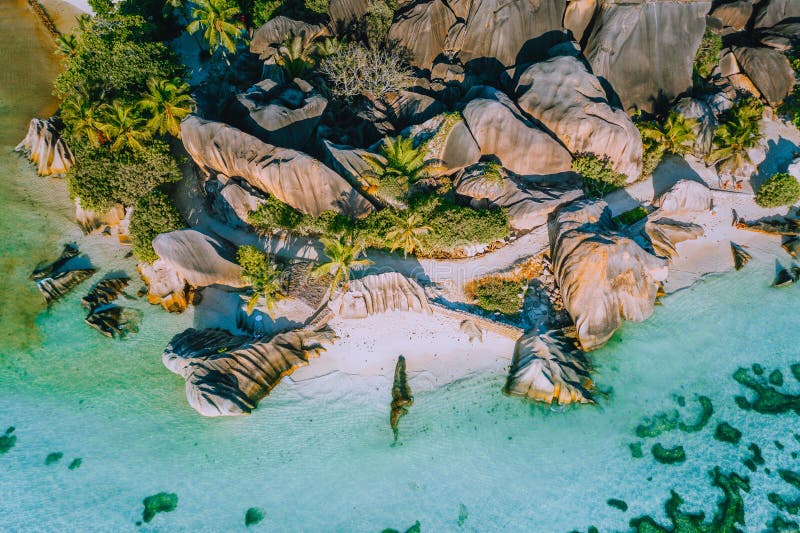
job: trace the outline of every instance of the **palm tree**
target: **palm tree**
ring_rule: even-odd
[[[112,104],[106,104],[102,106],[103,116],[101,130],[112,143],[111,150],[115,151],[125,147],[138,151],[144,149],[142,142],[150,137],[149,133],[145,128],[144,120],[138,114],[135,107],[123,103],[116,99]]]
[[[719,125],[715,133],[713,142],[716,147],[709,155],[709,160],[717,163],[720,169],[728,169],[734,175],[748,163],[752,163],[747,151],[758,144],[760,135],[757,123],[743,116],[735,116],[730,120]]]
[[[697,124],[697,120],[687,118],[674,110],[669,113],[661,128],[663,135],[663,142],[665,151],[677,155],[685,155],[691,152],[692,146],[697,138],[697,134],[694,128]]]
[[[77,37],[73,34],[60,34],[56,39],[56,43],[57,47],[55,52],[60,55],[67,57],[70,57],[75,55],[77,47]]]
[[[253,286],[254,291],[249,300],[247,306],[246,311],[248,315],[253,312],[262,297],[264,298],[264,309],[272,319],[274,318],[273,313],[278,302],[286,298],[286,296],[283,292],[283,275],[275,263],[271,262],[268,256],[265,256],[264,264],[260,267],[256,278],[252,278],[245,276],[246,280]]]
[[[314,55],[316,58],[321,59],[335,54],[342,50],[343,44],[340,40],[334,37],[335,38],[325,38],[315,44]]]
[[[221,47],[226,51],[232,54],[236,53],[237,42],[243,34],[244,30],[243,26],[239,19],[241,15],[239,8],[229,3],[225,0],[196,0],[197,7],[192,10],[191,16],[193,20],[187,27],[187,31],[192,35],[202,29],[204,38],[208,43],[211,54]]]
[[[147,82],[148,91],[137,104],[139,108],[151,114],[151,118],[147,123],[147,128],[154,134],[170,134],[180,138],[180,121],[194,110],[194,102],[189,94],[189,85],[178,78],[171,81],[163,79],[155,79],[151,78]]]
[[[79,94],[65,101],[61,107],[61,117],[64,123],[69,126],[73,138],[78,138],[85,137],[91,146],[96,147],[100,146],[103,125],[101,111],[96,104],[92,102],[85,95],[78,93]]]
[[[313,272],[317,276],[331,275],[330,292],[331,296],[340,285],[346,291],[349,286],[352,271],[368,266],[374,262],[366,258],[359,258],[364,250],[363,242],[359,240],[354,240],[352,236],[343,235],[336,239],[323,237],[320,240],[324,246],[324,253],[328,260],[315,268]]]
[[[387,239],[391,244],[390,252],[398,248],[402,248],[404,253],[404,259],[408,254],[412,253],[421,246],[420,236],[427,234],[431,231],[431,227],[423,225],[423,221],[422,216],[418,213],[412,213],[408,212],[403,216],[397,216],[395,225],[385,234]]]
[[[374,172],[373,176],[366,178],[368,184],[372,187],[373,184],[385,194],[396,198],[407,191],[409,186],[423,176],[428,167],[425,150],[421,147],[414,148],[413,139],[399,136],[395,138],[386,138],[381,147],[381,153],[383,159],[368,155],[363,156]]]
[[[303,36],[295,35],[285,41],[278,54],[277,59],[277,64],[284,68],[289,79],[300,78],[309,69],[314,66],[314,62],[311,57],[312,47],[303,47]]]

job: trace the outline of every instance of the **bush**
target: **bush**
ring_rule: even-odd
[[[774,208],[794,204],[800,200],[800,184],[797,179],[787,173],[778,173],[767,179],[761,186],[755,196],[755,201],[757,205],[767,208]]]
[[[522,283],[516,281],[496,276],[479,280],[474,290],[474,296],[477,300],[479,307],[490,312],[499,312],[507,316],[512,316],[516,315],[520,312],[522,305],[522,299],[519,294],[523,289]]]
[[[365,35],[367,42],[371,48],[376,49],[380,48],[386,44],[389,30],[392,24],[394,16],[394,10],[393,6],[383,0],[372,0],[369,5],[365,15]]]
[[[178,163],[169,150],[169,145],[163,141],[153,140],[147,144],[143,151],[135,152],[126,149],[118,152],[112,152],[102,146],[98,148],[76,147],[76,156],[77,164],[70,168],[67,174],[69,188],[71,196],[80,198],[83,206],[93,210],[105,211],[117,202],[127,206],[136,205],[139,199],[146,195],[153,189],[163,184],[180,180],[182,176]]]
[[[713,69],[718,64],[719,58],[719,54],[723,45],[721,36],[714,33],[711,29],[707,28],[703,36],[694,61],[694,71],[702,78],[707,78]]]
[[[795,127],[800,128],[800,85],[795,85],[793,91],[784,101],[779,108],[779,113],[791,121]],[[800,49],[796,49],[788,56],[791,62],[796,75],[796,79],[800,81]]]
[[[618,223],[624,225],[631,225],[648,216],[648,213],[646,209],[640,206],[623,213],[613,219]]]
[[[358,44],[353,43],[334,54],[323,59],[319,66],[320,71],[329,83],[331,92],[335,96],[349,100],[361,96],[379,99],[383,98],[387,93],[401,90],[410,86],[412,79],[412,71],[401,57],[397,51],[370,49]]]
[[[572,163],[572,170],[579,174],[582,178],[584,191],[587,196],[595,198],[602,197],[611,192],[625,185],[627,177],[624,174],[614,171],[608,156],[599,157],[591,153],[582,153],[576,155]]]
[[[153,239],[159,234],[176,230],[186,227],[183,220],[169,197],[160,190],[153,190],[138,202],[131,217],[129,229],[133,244],[133,254],[139,261],[151,263],[159,258],[152,246]]]
[[[269,232],[284,230],[300,236],[339,236],[353,229],[354,224],[348,216],[331,211],[325,211],[316,217],[303,214],[271,195],[261,206],[249,215],[248,222],[258,229]]]

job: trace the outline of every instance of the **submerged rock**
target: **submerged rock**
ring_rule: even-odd
[[[82,459],[80,458],[76,458],[72,460],[68,466],[69,471],[70,470],[75,470],[79,468],[82,464]]]
[[[261,522],[264,518],[264,511],[261,509],[256,507],[248,508],[245,514],[245,526],[249,527],[253,525],[256,525]]]
[[[365,318],[370,315],[393,311],[410,311],[430,314],[432,312],[426,295],[422,287],[415,281],[396,272],[387,272],[382,274],[369,275],[362,278],[350,281],[346,292],[338,292],[328,303],[329,309],[343,318],[353,319],[358,318]]]
[[[661,443],[655,443],[651,449],[651,452],[655,460],[663,464],[676,464],[685,462],[686,458],[686,455],[683,447],[679,445],[671,448],[666,448],[661,445]]]
[[[66,243],[60,256],[52,262],[38,265],[30,275],[30,279],[37,281],[43,279],[62,267],[71,259],[78,256],[80,252],[77,245],[74,243]]]
[[[0,436],[0,455],[5,454],[15,446],[17,439],[16,435],[14,435],[15,428],[12,426],[7,428],[4,434]]]
[[[81,301],[83,306],[91,310],[103,305],[108,304],[116,299],[124,290],[130,282],[130,278],[126,277],[108,278],[102,280],[98,283],[92,289]]]
[[[733,242],[730,243],[734,264],[735,270],[739,270],[743,268],[752,257],[743,247]]]
[[[93,275],[97,270],[93,268],[81,269],[61,272],[45,278],[41,279],[37,284],[39,290],[43,295],[48,306],[66,294],[78,285]]]
[[[549,224],[554,273],[567,310],[575,323],[580,344],[586,351],[601,347],[621,325],[623,320],[642,321],[651,316],[660,283],[666,280],[668,273],[666,260],[650,254],[629,238],[616,231],[608,206],[604,201],[583,200],[560,209]]]
[[[764,414],[779,414],[793,411],[800,416],[800,395],[783,392],[767,382],[763,375],[759,375],[754,371],[752,377],[747,368],[739,368],[733,375],[734,380],[753,391],[757,397],[752,402],[742,395],[734,398],[740,408]],[[797,376],[796,372],[800,372],[800,368],[793,366],[791,371]]]
[[[371,204],[342,177],[319,161],[306,154],[290,149],[273,146],[237,129],[222,123],[208,121],[192,115],[182,121],[181,126],[183,144],[195,163],[202,168],[231,177],[241,177],[257,190],[272,195],[303,213],[317,216],[328,210],[353,215],[363,214],[371,210]]]
[[[740,441],[743,433],[725,421],[717,425],[714,435],[714,438],[719,441],[737,445]]]
[[[31,161],[38,166],[38,175],[43,176],[64,175],[75,162],[75,158],[70,149],[58,132],[52,119],[45,120],[34,118],[30,122],[26,136],[14,150],[28,153]]]
[[[521,74],[516,87],[519,108],[540,122],[573,154],[591,153],[600,157],[608,156],[615,170],[626,175],[630,183],[640,177],[642,166],[642,143],[640,134],[630,118],[623,110],[612,107],[598,78],[589,71],[580,59],[568,56],[562,56],[531,65]]]
[[[48,454],[45,459],[45,465],[49,466],[58,462],[63,458],[63,452],[53,452],[49,454]]]
[[[178,502],[178,496],[174,493],[161,492],[144,498],[143,502],[144,508],[142,518],[145,523],[149,523],[158,514],[164,512],[172,512],[177,508]]]
[[[779,269],[773,284],[774,287],[784,287],[792,285],[795,281],[795,277],[793,275],[790,271],[782,266],[781,265]]]
[[[189,329],[175,336],[164,351],[162,359],[165,366],[186,379],[186,392],[188,403],[203,416],[230,416],[250,413],[281,379],[300,367],[308,365],[310,358],[319,356],[325,349],[323,345],[336,340],[336,334],[326,326],[316,326],[279,333],[270,339],[262,339],[234,335],[225,331],[211,329],[201,330]]]
[[[86,323],[104,335],[111,338],[118,337],[123,337],[130,333],[138,332],[138,326],[142,318],[142,314],[139,310],[112,305],[92,309],[85,319]]]
[[[572,339],[565,337],[561,331],[551,331],[540,335],[530,332],[519,339],[516,345],[514,355],[504,391],[509,394],[525,397],[550,404],[595,403],[593,396],[594,387],[590,376],[588,364],[584,355]]]
[[[394,436],[395,442],[398,437],[398,424],[401,417],[408,413],[408,409],[413,403],[413,397],[407,382],[406,364],[404,356],[400,355],[398,359],[395,369],[392,391],[392,399],[391,406],[390,423]]]

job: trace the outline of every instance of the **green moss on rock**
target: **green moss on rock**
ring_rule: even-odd
[[[642,442],[636,442],[634,443],[630,443],[629,446],[630,451],[633,458],[641,458],[644,456],[642,448]]]
[[[770,384],[780,387],[784,384],[784,379],[783,375],[780,370],[776,369],[769,375],[768,380]]]
[[[147,497],[143,500],[144,508],[142,518],[145,523],[149,523],[158,513],[174,511],[177,507],[178,503],[178,496],[174,493],[161,492]]]
[[[0,436],[0,455],[6,453],[15,446],[17,438],[13,433],[15,431],[15,427],[11,426],[12,427],[7,428],[4,434]]]
[[[45,465],[51,465],[60,461],[63,457],[63,453],[61,452],[53,452],[49,454],[48,454],[45,459]]]
[[[714,438],[719,441],[736,445],[740,442],[742,435],[741,431],[735,428],[726,422],[718,424],[715,431]]]
[[[756,393],[755,401],[750,401],[740,395],[734,399],[739,407],[747,410],[751,409],[762,414],[779,414],[793,411],[800,415],[800,395],[784,393],[767,383],[754,368],[755,376],[751,375],[746,368],[739,368],[733,375],[734,380]]]
[[[68,465],[69,470],[75,470],[79,468],[82,464],[82,459],[80,458],[75,458],[74,460],[70,462],[69,467]]]
[[[679,422],[678,427],[681,431],[688,432],[697,432],[703,429],[707,424],[714,412],[713,405],[709,397],[699,395],[697,399],[701,407],[701,411],[696,421],[692,423]]]
[[[263,510],[256,507],[248,508],[245,514],[245,526],[248,527],[255,525],[259,523],[263,520],[265,516]]]
[[[628,509],[628,504],[623,500],[614,498],[610,498],[606,502],[609,506],[617,509],[625,513]]]
[[[686,459],[685,449],[680,445],[670,448],[666,448],[659,443],[657,443],[651,448],[651,452],[654,458],[659,462],[663,464],[678,464],[683,463]]]

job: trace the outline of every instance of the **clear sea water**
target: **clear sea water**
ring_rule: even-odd
[[[743,390],[730,376],[738,367],[757,363],[784,370],[788,390],[799,391],[787,368],[800,360],[798,304],[800,288],[770,289],[775,259],[758,254],[745,270],[708,278],[691,288],[670,296],[647,323],[626,325],[607,347],[593,354],[598,385],[609,393],[598,406],[555,411],[503,396],[504,374],[478,375],[417,396],[410,412],[401,422],[401,439],[394,447],[388,426],[389,394],[350,378],[346,395],[334,374],[311,389],[289,384],[278,387],[251,417],[212,419],[200,418],[185,402],[183,380],[162,367],[159,355],[171,336],[191,325],[191,315],[170,315],[140,302],[131,304],[145,311],[140,333],[118,342],[104,338],[83,324],[82,287],[48,312],[26,276],[38,261],[58,254],[61,243],[75,239],[103,272],[123,270],[134,276],[135,266],[108,238],[83,238],[72,221],[64,182],[40,177],[10,149],[23,137],[28,118],[51,113],[50,83],[56,67],[46,37],[34,25],[21,0],[0,3],[0,43],[0,369],[0,431],[15,425],[16,445],[0,457],[0,531],[131,531],[142,517],[142,498],[165,490],[179,495],[178,508],[139,528],[146,531],[244,531],[244,513],[249,506],[263,508],[266,517],[254,531],[380,531],[388,527],[404,530],[418,520],[423,531],[586,531],[591,524],[603,531],[626,531],[631,518],[648,513],[663,522],[663,504],[673,488],[686,499],[685,509],[712,512],[721,493],[711,487],[708,471],[715,466],[749,475],[753,489],[746,496],[746,531],[762,531],[776,512],[765,496],[772,490],[796,499],[800,495],[775,475],[776,467],[799,469],[790,452],[800,450],[797,415],[763,416],[737,408],[732,398]],[[633,459],[627,444],[638,441],[632,431],[643,417],[676,406],[675,395],[685,396],[688,417],[697,411],[696,394],[710,396],[716,412],[708,426],[697,434],[669,433],[656,440],[667,446],[682,443],[689,459],[679,466],[656,463],[647,451],[655,440],[644,441],[645,458]],[[772,474],[748,472],[741,463],[749,443],[759,443]],[[713,441],[713,429],[725,420],[745,433],[740,446]],[[609,498],[623,499],[629,506],[627,513],[606,505]],[[62,461],[45,466],[46,455],[62,451]],[[75,457],[83,460],[79,469],[66,468]]]

